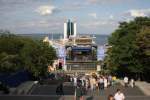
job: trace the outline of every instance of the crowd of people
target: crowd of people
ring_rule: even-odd
[[[124,78],[124,86],[126,87],[131,86],[133,88],[135,86],[135,82],[133,78],[132,77],[129,82],[129,79],[126,75]]]
[[[76,100],[83,100],[83,95],[90,91],[91,93],[95,91],[96,90],[98,90],[100,94],[101,91],[106,89],[117,84],[117,80],[116,76],[108,75],[85,75],[83,76],[77,76],[79,77],[75,76],[71,77],[70,81],[71,80],[73,83],[73,84],[76,88],[75,93]],[[125,98],[124,94],[122,93],[120,89],[117,89],[116,93],[114,95],[110,95],[108,96],[108,100],[124,100]],[[133,88],[135,85],[134,79],[130,79],[130,82],[128,78],[128,77],[125,76],[124,79],[124,86],[127,87],[130,85]]]
[[[89,75],[76,75],[70,76],[62,74],[57,74],[59,75],[55,75],[55,77],[56,79],[61,76],[61,77],[63,76],[64,77],[65,75],[65,79],[66,79],[72,83],[75,88],[75,100],[84,100],[83,97],[83,95],[85,95],[89,93],[95,93],[95,91],[99,93],[100,93],[110,87],[112,87],[116,85],[118,85],[119,82],[117,78],[115,77],[117,76],[107,75],[99,75],[95,74]],[[115,89],[117,90],[115,94],[111,94],[108,96],[108,100],[125,100],[125,96],[123,92],[122,93],[120,89]],[[124,86],[125,88],[129,87],[129,86],[133,88],[135,86],[135,82],[133,78],[129,79],[126,75],[123,80]],[[63,88],[63,84],[61,84],[57,87],[56,91],[57,95],[64,95]]]
[[[84,76],[80,77],[82,76],[76,77],[78,76],[71,77],[71,81],[73,82],[75,87],[79,84],[77,83],[81,84],[82,87],[85,87],[86,91],[91,90],[89,91],[93,91],[97,89],[102,90],[109,87],[110,86],[112,86],[117,83],[116,78],[116,76],[107,75],[107,76],[102,75],[96,76],[98,75],[91,75],[87,76]]]

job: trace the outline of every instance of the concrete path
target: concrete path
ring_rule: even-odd
[[[26,94],[14,95],[0,95],[0,100],[74,100],[74,88],[70,87],[69,88],[67,84],[64,88],[64,91],[66,95],[64,96],[60,96],[55,94],[56,86],[48,85],[33,85],[36,86],[32,88],[31,94],[25,95]],[[150,100],[150,96],[147,95],[149,91],[149,84],[145,82],[136,82],[136,87],[133,88],[129,87],[125,88],[125,87],[120,84],[123,84],[120,80],[120,83],[122,83],[115,86],[111,87],[104,90],[98,91],[98,90],[90,92],[92,91],[90,91],[86,94],[88,95],[84,95],[84,100],[107,100],[107,98],[109,94],[113,94],[115,93],[117,88],[120,88],[125,95],[126,99],[127,100]],[[144,91],[146,92],[141,92]]]
[[[27,94],[28,94],[28,93],[35,83],[35,81],[29,81],[25,82],[20,85],[12,91],[11,90],[10,94],[14,95]]]
[[[143,93],[148,96],[150,96],[150,83],[139,81],[136,82],[136,86],[138,86]]]
[[[136,81],[135,84],[146,96],[150,96],[150,83],[149,83],[142,81]],[[123,85],[124,85],[123,80],[119,80],[119,82]]]
[[[23,95],[21,96],[0,96],[0,100],[74,100],[74,96],[70,96],[70,95],[62,97],[63,96],[59,96],[53,95],[55,96],[43,95]],[[125,100],[150,100],[150,96],[127,96]],[[107,100],[107,97],[103,96],[84,96],[84,100]]]

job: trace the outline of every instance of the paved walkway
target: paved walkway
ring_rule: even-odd
[[[136,86],[138,86],[143,93],[148,96],[150,96],[150,83],[138,81],[136,82]]]
[[[136,81],[135,84],[146,96],[150,96],[150,83],[149,83],[142,81]],[[123,85],[124,85],[123,80],[119,80],[119,82]]]
[[[56,86],[46,85],[34,85],[36,86],[32,88],[31,94],[25,95],[26,94],[14,95],[2,95],[0,96],[0,100],[31,100],[73,100],[74,98],[74,88],[70,87],[69,88],[67,84],[64,88],[64,91],[66,95],[64,97],[56,95],[55,92]],[[115,93],[117,88],[120,88],[123,92],[125,94],[126,100],[150,100],[150,95],[149,97],[146,93],[148,92],[149,88],[149,84],[145,82],[136,82],[136,87],[133,88],[129,87],[125,88],[124,86],[120,85],[124,83],[121,81],[119,82],[122,83],[115,86],[108,88],[104,90],[98,91],[99,90],[93,91],[91,92],[90,90],[87,94],[87,95],[84,96],[84,100],[107,100],[107,98],[109,94],[113,94]],[[146,90],[141,90],[143,89],[146,88]],[[144,91],[146,92],[141,92]],[[140,88],[142,87],[142,89]]]
[[[33,81],[29,81],[25,82],[18,86],[17,88],[13,89],[13,92],[12,90],[10,94],[17,95],[24,94],[28,94],[28,93],[33,86],[35,82]]]
[[[74,100],[74,96],[67,95],[63,97],[62,96],[58,96],[54,95],[55,96],[45,95],[24,95],[20,96],[0,96],[0,100]],[[150,100],[150,96],[126,96],[126,99],[124,100]],[[84,100],[107,100],[107,97],[105,96],[84,96]]]
[[[88,93],[84,96],[85,100],[107,100],[107,98],[109,94],[114,94],[119,87],[125,95],[126,99],[127,100],[150,100],[150,96],[147,96],[137,87],[132,88],[130,87],[125,88],[123,85],[119,84],[116,85],[108,88],[107,89],[98,91],[99,90],[92,91],[88,91]],[[63,97],[59,96],[56,96],[55,90],[56,88],[56,86],[42,85],[38,85],[34,87],[32,93],[31,91],[32,96],[32,100],[33,100],[38,97],[43,99],[44,100],[49,100],[46,98],[54,98],[51,100],[63,100]],[[74,96],[73,97],[74,93],[74,89],[71,87],[64,86],[64,91],[65,93],[64,100],[73,100]],[[26,98],[30,98],[31,96],[29,97],[24,97]],[[18,98],[20,98],[19,96]]]
[[[145,96],[145,94],[137,87],[132,88],[130,87],[125,88],[125,87],[119,84],[118,85],[104,89],[105,90],[101,90],[89,91],[87,95],[94,96],[106,96],[106,97],[111,94],[114,95],[117,89],[121,89],[121,90],[125,95],[126,96]]]

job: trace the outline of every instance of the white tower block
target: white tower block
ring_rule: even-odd
[[[67,39],[67,23],[64,23],[64,39]]]
[[[74,36],[75,38],[77,34],[76,27],[76,23],[74,23]]]

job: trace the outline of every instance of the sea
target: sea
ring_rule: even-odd
[[[46,33],[40,33],[42,34],[38,33],[35,33],[31,34],[19,34],[17,35],[28,37],[35,39],[40,39],[38,40],[44,39],[44,37],[48,36],[50,40],[51,39],[55,39],[53,40],[62,39],[63,38],[63,34],[61,33],[48,33],[50,34]],[[98,46],[100,46],[108,43],[108,39],[109,35],[105,35],[95,34],[79,34],[79,36],[90,36],[95,38],[93,38],[95,42]]]

